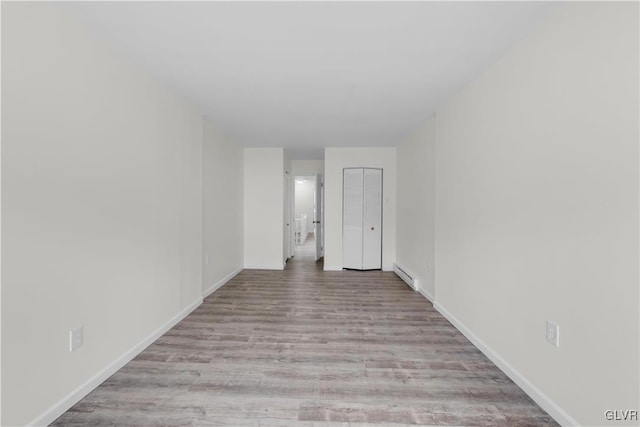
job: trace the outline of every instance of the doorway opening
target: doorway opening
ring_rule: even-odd
[[[321,174],[317,174],[314,176],[295,176],[294,199],[294,254],[298,260],[318,261],[324,256],[323,228],[324,224],[323,217],[323,178]]]

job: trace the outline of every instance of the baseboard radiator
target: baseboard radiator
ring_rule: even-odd
[[[399,277],[405,282],[413,289],[417,291],[419,288],[419,280],[412,274],[398,265],[394,264],[393,270],[395,274]]]

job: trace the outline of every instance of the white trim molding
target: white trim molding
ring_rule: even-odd
[[[147,347],[182,320],[200,305],[202,304],[203,298],[199,296],[195,301],[185,308],[163,325],[105,367],[51,407],[27,424],[29,426],[46,426],[50,424],[97,387],[103,382],[143,351]]]
[[[418,286],[416,290],[419,293],[433,304],[434,302],[434,296],[426,290],[419,286],[420,283],[418,283]]]
[[[500,356],[498,353],[486,344],[444,307],[439,303],[435,301],[434,308],[441,314],[473,344],[526,393],[530,397],[543,409],[560,424],[563,426],[577,426],[580,424],[538,388]]]
[[[243,269],[261,270],[283,270],[285,266],[284,264],[282,265],[275,265],[271,264],[273,265],[245,265]]]
[[[244,269],[240,267],[222,278],[222,279],[216,282],[207,289],[203,291],[203,298],[205,298],[212,294],[215,291],[232,279],[239,273]]]

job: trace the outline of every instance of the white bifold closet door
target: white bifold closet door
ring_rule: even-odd
[[[343,268],[360,270],[381,269],[382,247],[382,170],[365,168],[345,168],[343,176]]]

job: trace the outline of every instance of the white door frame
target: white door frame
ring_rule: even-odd
[[[314,205],[315,205],[313,222],[314,226],[315,244],[315,260],[317,261],[324,256],[324,178],[322,174],[316,172],[315,181],[315,189],[314,193],[315,198]]]
[[[286,264],[286,262],[292,255],[292,247],[291,243],[292,239],[292,229],[291,196],[291,177],[288,171],[285,170],[283,180],[283,269]]]

